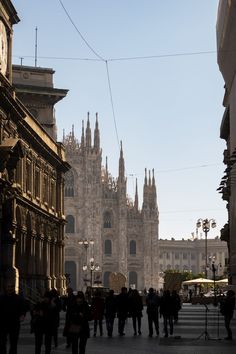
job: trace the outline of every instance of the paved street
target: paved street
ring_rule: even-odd
[[[142,336],[133,336],[133,332],[132,328],[131,319],[128,319],[125,337],[119,337],[117,333],[117,322],[115,322],[115,329],[113,338],[109,338],[105,335],[102,337],[90,338],[88,341],[86,354],[142,354],[146,353],[153,354],[171,353],[180,354],[191,352],[193,354],[203,353],[210,354],[225,354],[232,353],[236,348],[236,319],[233,320],[232,324],[234,340],[230,342],[223,339],[226,335],[222,318],[217,309],[210,305],[207,314],[207,329],[210,339],[205,339],[205,326],[206,314],[204,305],[196,305],[184,304],[179,316],[179,322],[174,328],[174,335],[168,338],[164,338],[162,333],[158,337],[148,338],[148,332],[147,319],[145,311],[142,323]],[[29,321],[26,320],[22,327],[18,354],[34,354],[34,339],[33,335],[29,333]],[[51,350],[53,354],[66,353],[70,353],[71,349],[65,349],[65,338],[61,337],[64,323],[64,314],[62,314],[61,324],[59,332],[59,348]],[[162,331],[162,318],[160,321],[160,330]],[[93,333],[91,322],[91,334]]]

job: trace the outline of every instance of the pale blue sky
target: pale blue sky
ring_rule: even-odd
[[[135,178],[138,178],[140,206],[141,208],[144,169],[155,169],[160,220],[160,238],[188,238],[195,229],[197,218],[216,218],[217,228],[209,232],[209,237],[219,236],[219,231],[227,221],[225,203],[216,191],[225,168],[222,162],[225,142],[219,138],[220,123],[223,113],[222,103],[224,92],[224,84],[217,65],[216,50],[216,21],[218,0],[60,0],[14,0],[13,3],[22,21],[14,27],[13,63],[19,64],[22,56],[24,65],[34,65],[35,27],[38,26],[38,66],[53,68],[56,72],[54,78],[54,87],[70,89],[67,97],[55,106],[58,130],[58,141],[62,136],[62,130],[70,131],[73,123],[75,127],[75,133],[80,140],[82,121],[86,119],[89,110],[92,129],[95,123],[95,113],[98,111],[104,162],[107,154],[109,170],[117,178],[119,152],[118,141],[122,140],[124,153],[129,195],[133,198],[134,194]],[[115,127],[110,97],[106,65],[104,61],[87,60],[47,59],[42,57],[98,59],[81,38],[63,10],[62,1],[77,28],[85,38],[94,51],[107,60],[113,99],[117,133]],[[109,59],[147,56],[164,56],[155,58],[112,61]],[[203,54],[181,55],[172,54],[199,53]]]

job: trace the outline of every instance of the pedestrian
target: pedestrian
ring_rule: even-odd
[[[56,304],[53,300],[53,296],[51,291],[46,291],[42,300],[36,304],[33,308],[31,312],[31,332],[34,333],[35,339],[35,354],[40,354],[43,343],[44,341],[45,349],[45,354],[50,354],[51,352],[52,339],[58,325],[58,317]]]
[[[58,346],[58,330],[60,323],[60,312],[62,308],[61,300],[58,291],[54,288],[50,290],[50,291],[52,298],[52,302],[56,305],[55,314],[55,323],[53,335],[54,345],[56,349]]]
[[[125,323],[128,316],[128,299],[127,288],[122,286],[120,294],[117,297],[117,308],[118,326],[118,332],[120,336],[124,336],[125,334],[124,330],[125,328]]]
[[[62,308],[62,310],[66,312],[64,329],[63,330],[63,336],[66,337],[66,348],[69,348],[71,345],[71,337],[69,331],[68,333],[69,321],[69,314],[72,306],[74,305],[75,301],[75,296],[73,290],[73,288],[69,287],[68,287],[66,291],[67,291],[67,296],[63,297]]]
[[[132,319],[132,321],[134,333],[135,337],[137,334],[137,324],[138,326],[138,334],[141,335],[141,322],[143,307],[142,297],[140,295],[137,289],[133,289],[129,295],[129,307],[128,311],[129,315]]]
[[[178,314],[181,308],[181,299],[179,295],[176,290],[173,290],[171,295],[172,295],[174,302],[174,316],[173,314],[174,319],[174,323],[177,324],[178,322]]]
[[[0,354],[7,354],[7,339],[9,335],[9,354],[17,354],[17,347],[20,330],[20,324],[24,319],[29,308],[27,303],[25,299],[21,296],[16,293],[14,284],[8,283],[6,286],[4,293],[0,297]]]
[[[169,290],[165,290],[161,299],[160,304],[160,317],[164,316],[163,317],[163,321],[165,337],[168,337],[169,334],[172,335],[173,333],[173,319],[174,315],[175,301],[173,297],[171,295]],[[169,333],[168,332],[168,326],[169,328]]]
[[[90,337],[89,320],[91,320],[91,312],[88,304],[82,291],[78,291],[78,293],[75,297],[75,302],[71,307],[68,312],[68,320],[69,324],[68,331],[70,333],[72,348],[72,354],[85,354],[87,339]]]
[[[116,300],[114,294],[114,290],[110,289],[108,295],[105,300],[105,307],[104,314],[105,312],[106,323],[107,333],[108,337],[112,337],[113,333],[114,320],[116,315]]]
[[[192,300],[192,293],[193,295],[192,289],[189,289],[189,301],[191,304]]]
[[[159,314],[160,298],[158,294],[159,293],[156,293],[152,287],[150,287],[146,299],[146,304],[147,308],[146,313],[147,311],[148,321],[149,337],[152,337],[153,335],[153,326],[154,326],[156,333],[157,337],[159,334]]]
[[[99,326],[100,336],[103,336],[103,327],[104,309],[105,303],[103,297],[102,299],[101,292],[98,290],[96,290],[96,291],[93,298],[92,299],[91,307],[92,317],[94,321],[94,335],[92,336],[96,337],[97,331],[97,326]]]
[[[234,314],[235,304],[235,292],[232,290],[228,290],[226,296],[220,303],[220,311],[224,318],[225,327],[227,332],[227,337],[224,339],[228,340],[232,340],[232,330],[230,327],[230,323],[232,319]]]

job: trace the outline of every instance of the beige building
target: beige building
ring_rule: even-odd
[[[108,160],[106,159],[105,167],[102,166],[102,153],[100,145],[100,135],[97,116],[92,139],[92,132],[88,115],[86,129],[82,128],[80,143],[76,138],[73,131],[65,137],[63,142],[66,149],[66,158],[73,168],[66,174],[65,185],[65,206],[67,223],[65,232],[66,236],[65,263],[66,272],[70,278],[70,285],[75,289],[84,289],[86,285],[96,282],[100,282],[105,286],[110,286],[111,277],[117,273],[124,277],[126,286],[131,286],[140,290],[151,286],[158,287],[158,211],[156,197],[156,188],[154,174],[146,171],[143,189],[143,207],[139,210],[137,186],[134,202],[127,198],[127,189],[125,171],[125,162],[121,145],[120,156],[118,164],[118,178],[113,178],[110,174],[108,168]],[[91,270],[91,258],[94,259]]]
[[[171,240],[167,240],[159,239],[159,267],[161,273],[167,270],[185,271],[189,271],[196,275],[200,273],[205,273],[205,259],[206,261],[205,252],[205,239],[200,239],[196,238],[192,239],[175,240],[173,237]],[[228,255],[227,242],[221,241],[219,237],[212,239],[207,239],[208,275],[207,273],[208,278],[213,278],[212,269],[212,262],[214,262],[216,269],[216,276],[222,276],[227,274]]]
[[[16,290],[21,289],[25,294],[33,296],[37,293],[41,293],[55,286],[62,294],[67,284],[64,274],[64,227],[65,223],[64,208],[64,173],[69,170],[69,166],[65,159],[65,151],[63,145],[55,141],[46,131],[37,120],[32,111],[30,112],[19,98],[21,93],[14,88],[12,77],[12,41],[13,33],[12,28],[19,20],[15,9],[10,0],[2,0],[0,4],[0,121],[0,292],[9,283],[15,286]],[[22,79],[29,75],[27,83],[30,97],[35,82],[29,79],[36,76],[36,69],[21,68]],[[39,68],[37,76],[44,75],[44,79],[48,79],[47,73],[42,74]],[[17,69],[17,81],[19,81],[19,73]],[[24,101],[26,104],[27,94]],[[42,107],[42,117],[44,116]]]
[[[225,109],[220,129],[220,137],[226,141],[226,148],[224,152],[224,162],[226,165],[225,174],[222,178],[219,188],[220,193],[222,193],[222,198],[227,202],[228,218],[228,224],[223,228],[221,238],[226,241],[227,241],[229,250],[229,282],[235,286],[236,286],[236,99],[235,101],[236,93],[236,14],[236,0],[221,0],[219,2],[217,24],[217,56],[219,68],[225,82],[225,93],[223,101],[223,105]]]

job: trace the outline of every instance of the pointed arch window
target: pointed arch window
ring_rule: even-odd
[[[73,171],[69,170],[71,171],[68,171],[65,175],[65,197],[74,197],[74,176]]]
[[[112,228],[112,216],[111,212],[108,212],[108,211],[104,213],[103,220],[103,227],[106,228]]]
[[[130,255],[136,255],[136,241],[132,240],[130,242],[130,248],[129,246],[130,251]]]
[[[66,228],[65,232],[68,233],[74,233],[75,231],[75,221],[74,216],[70,215],[69,214],[66,218],[67,224],[66,223]]]
[[[111,256],[112,254],[112,244],[111,240],[107,239],[108,240],[105,240],[104,248],[104,252],[106,256]]]

